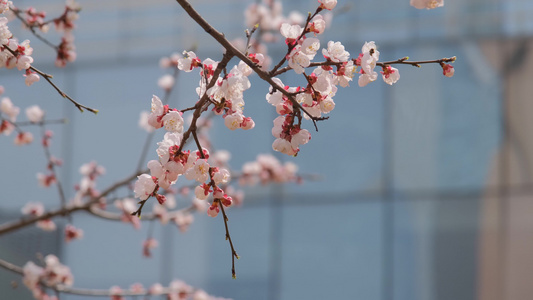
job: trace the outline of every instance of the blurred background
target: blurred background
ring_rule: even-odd
[[[125,288],[138,281],[147,287],[156,282],[166,285],[176,277],[221,298],[279,300],[284,299],[453,300],[527,300],[533,293],[533,120],[528,112],[533,111],[532,57],[533,2],[524,0],[483,0],[445,1],[445,7],[429,11],[413,9],[408,0],[340,1],[331,25],[320,38],[323,48],[329,40],[341,41],[352,55],[356,57],[365,41],[376,41],[383,61],[409,56],[414,61],[456,56],[454,78],[445,78],[439,65],[400,66],[401,81],[391,87],[379,80],[361,89],[356,82],[338,92],[328,121],[318,123],[318,133],[308,121],[304,124],[313,137],[296,158],[272,153],[281,160],[297,163],[302,174],[320,174],[321,180],[300,184],[247,188],[243,206],[228,209],[230,231],[241,260],[236,261],[237,280],[231,279],[231,257],[221,216],[214,219],[198,213],[188,233],[180,233],[174,225],[144,224],[140,230],[133,229],[131,225],[98,219],[83,213],[74,214],[73,225],[84,229],[84,239],[65,244],[60,233],[49,233],[30,227],[0,237],[0,258],[22,265],[38,253],[55,254],[72,269],[76,287],[106,289],[115,284]],[[108,171],[97,181],[100,190],[134,172],[147,134],[137,126],[140,111],[149,110],[152,94],[164,95],[156,80],[165,73],[159,67],[159,58],[196,46],[198,57],[221,60],[221,47],[186,15],[175,1],[79,0],[83,9],[75,33],[78,60],[61,70],[54,67],[55,52],[10,22],[10,28],[15,35],[33,41],[35,67],[54,75],[54,81],[77,101],[100,110],[100,114],[80,113],[43,81],[27,89],[21,74],[1,69],[0,80],[9,98],[22,109],[38,103],[50,119],[69,118],[69,125],[50,125],[55,133],[51,152],[65,161],[59,172],[69,198],[73,196],[81,165],[95,160]],[[21,206],[30,201],[42,201],[50,210],[59,206],[57,190],[39,188],[34,175],[47,167],[40,143],[21,147],[13,146],[12,137],[1,137],[0,183],[1,193],[0,222],[19,219]],[[231,132],[218,119],[210,135],[216,148],[232,151],[231,166],[237,169],[261,153],[271,153],[273,109],[264,99],[269,87],[253,76],[251,90],[245,92],[246,114],[256,120],[255,130]],[[235,0],[190,2],[204,17],[230,39],[244,38],[243,10],[253,1]],[[183,109],[196,101],[197,73],[180,73],[177,90],[171,96],[171,106]],[[4,299],[32,299],[18,275],[0,269],[0,293]],[[63,2],[15,1],[22,8],[32,5],[54,16],[63,12]],[[284,16],[295,10],[305,14],[316,9],[316,0],[285,1]],[[142,243],[151,227],[160,244],[151,258],[142,257]],[[268,50],[276,62],[285,52],[283,43]],[[301,84],[301,78],[289,74],[279,77],[287,84]],[[147,159],[156,158],[155,141]],[[80,296],[63,295],[60,299],[87,299]],[[163,138],[159,132],[154,141]]]

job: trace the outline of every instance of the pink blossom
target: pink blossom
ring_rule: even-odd
[[[367,84],[376,80],[378,75],[377,74],[376,72],[369,74],[363,72],[365,71],[361,70],[362,73],[361,74],[359,77],[358,82],[359,86],[362,87],[366,86]]]
[[[83,236],[83,230],[81,229],[79,229],[74,226],[70,224],[67,224],[65,228],[65,241],[68,242],[69,242],[74,239],[81,239]]]
[[[162,205],[166,202],[166,198],[165,196],[160,194],[156,194],[155,197],[156,195],[156,199],[160,205]]]
[[[135,283],[131,285],[129,289],[131,292],[139,294],[143,294],[146,293],[146,292],[142,284],[140,283]]]
[[[233,201],[232,197],[226,194],[224,194],[221,199],[220,197],[219,200],[224,206],[228,207],[232,206],[233,202]]]
[[[122,211],[122,216],[121,220],[124,222],[128,223],[132,223],[132,224],[135,229],[139,229],[141,226],[139,219],[139,218],[135,217],[131,215],[137,208],[137,204],[136,204],[135,200],[134,200],[130,198],[123,198],[125,199],[115,201],[115,206]]]
[[[194,216],[192,214],[188,213],[183,213],[178,211],[175,216],[174,219],[175,224],[177,225],[181,233],[182,232],[186,232],[194,220]]]
[[[331,10],[336,6],[337,2],[337,0],[318,0],[319,3],[321,3],[320,8],[327,9],[327,10]]]
[[[164,114],[164,107],[161,101],[158,96],[154,95],[153,94],[151,105],[151,113],[148,118],[148,123],[156,129],[160,128],[164,125],[163,124],[161,120]]]
[[[51,285],[55,285],[60,284],[70,286],[73,284],[73,277],[71,273],[70,268],[60,263],[58,258],[54,255],[47,255],[44,259],[45,263],[45,267],[44,272],[41,279]]]
[[[43,120],[44,116],[44,112],[39,106],[35,105],[29,107],[25,110],[27,118],[31,121],[29,122],[37,123],[41,122]]]
[[[9,40],[12,36],[12,34],[9,30],[8,25],[7,27],[8,19],[5,17],[0,17],[0,44],[4,45],[9,43]]]
[[[204,182],[208,179],[209,175],[209,170],[210,166],[209,165],[205,159],[198,159],[195,163],[193,167],[188,170],[185,174],[186,178],[189,180],[196,180],[199,182]]]
[[[207,211],[209,204],[208,202],[194,198],[192,202],[192,204],[195,210],[200,211],[198,212],[203,212]]]
[[[445,75],[447,77],[452,77],[454,74],[454,68],[453,66],[449,64],[443,64],[445,63],[441,64],[441,65],[443,69],[443,75]]]
[[[410,0],[410,5],[418,9],[433,9],[435,8],[444,6],[444,0]]]
[[[218,214],[220,210],[219,206],[217,201],[214,201],[207,211],[207,214],[211,217],[216,217]]]
[[[320,108],[321,112],[325,113],[329,113],[331,111],[335,108],[335,104],[332,98],[331,97],[327,97],[321,101],[320,102]]]
[[[37,227],[45,231],[55,231],[56,229],[56,225],[52,220],[48,219],[45,219],[38,221],[36,224]]]
[[[25,55],[21,55],[17,57],[17,61],[16,62],[18,70],[25,70],[31,67],[31,63],[33,63],[33,59],[31,56]]]
[[[150,113],[146,111],[142,111],[140,114],[138,123],[139,127],[143,129],[147,132],[149,133],[154,131],[156,129],[148,123],[148,118],[149,120]]]
[[[246,130],[253,129],[255,127],[255,123],[251,117],[244,117],[242,123],[240,124],[240,128],[244,129],[242,130]]]
[[[213,198],[218,199],[223,197],[224,195],[224,190],[217,186],[215,186],[213,193]]]
[[[324,32],[326,25],[326,23],[322,15],[316,15],[312,20],[309,25],[309,31],[314,32],[315,34],[315,36]]]
[[[192,298],[192,300],[210,300],[212,297],[209,296],[205,291],[201,290],[196,290],[193,295]]]
[[[156,144],[159,146],[156,150],[157,154],[158,154],[159,160],[161,163],[165,163],[169,161],[170,157],[170,149],[175,148],[176,148],[175,152],[180,144],[181,140],[182,139],[181,134],[171,132],[167,132],[166,134],[165,132],[164,139]]]
[[[309,66],[312,58],[299,50],[301,50],[301,47],[299,46],[294,47],[291,52],[288,56],[288,63],[291,68],[298,74],[302,74],[304,72],[305,68]]]
[[[192,71],[193,68],[201,66],[201,64],[200,59],[196,57],[196,54],[192,51],[186,52],[188,51],[184,51],[183,54],[184,57],[178,59],[178,69],[183,71],[188,72]]]
[[[240,124],[243,122],[244,118],[242,114],[236,112],[236,113],[229,115],[228,115],[224,118],[224,122],[225,126],[231,130],[236,130],[234,129],[240,128]]]
[[[286,140],[281,138],[278,138],[273,142],[272,147],[274,151],[276,151],[292,156],[294,156],[297,152],[297,151],[293,149],[290,142]]]
[[[123,291],[119,286],[112,286],[109,290],[109,291],[111,295],[111,300],[124,300],[126,299],[122,296],[120,295],[124,292]]]
[[[184,282],[180,280],[173,280],[169,285],[170,292],[168,296],[168,300],[182,300],[187,298],[192,292],[192,287],[188,285]]]
[[[215,183],[216,184],[218,185],[228,183],[228,180],[229,182],[231,176],[229,171],[226,169],[220,168],[218,171],[213,174],[213,179]]]
[[[371,81],[376,80],[377,76],[376,72],[373,70],[375,67],[379,58],[380,53],[377,49],[377,47],[373,41],[369,42],[365,42],[362,48],[362,56],[360,56],[361,74],[367,74],[367,75]]]
[[[2,14],[9,10],[10,6],[13,5],[12,1],[5,0],[1,0],[0,3],[0,14]]]
[[[134,189],[135,197],[140,199],[141,200],[146,200],[153,193],[156,186],[156,184],[151,176],[147,174],[143,174],[137,177],[138,179],[135,183]]]
[[[301,145],[308,143],[308,142],[311,138],[311,136],[308,130],[304,129],[302,129],[293,134],[291,140],[291,145],[293,149],[296,149]]]
[[[163,293],[164,292],[164,288],[160,283],[156,283],[152,285],[149,290],[149,294],[154,295],[159,295]]]
[[[15,128],[13,124],[10,122],[6,120],[3,120],[0,124],[0,133],[2,133],[7,136],[11,134]]]
[[[166,130],[170,132],[174,132],[181,133],[183,132],[183,125],[184,121],[179,111],[169,111],[162,119],[163,124]]]
[[[33,134],[29,132],[20,132],[16,137],[14,141],[15,145],[25,145],[31,143],[33,140]]]
[[[44,272],[43,268],[38,266],[34,263],[30,261],[29,261],[24,265],[23,270],[23,281],[26,286],[31,290],[33,291],[35,289],[39,288],[38,284]]]
[[[1,112],[7,115],[12,122],[15,122],[18,115],[20,111],[20,108],[14,105],[13,104],[9,98],[5,97],[0,101],[0,112]]]
[[[301,34],[303,30],[300,25],[291,25],[288,23],[283,23],[280,28],[280,32],[286,39],[286,44],[293,44],[296,40]]]
[[[316,38],[308,38],[303,41],[301,46],[301,50],[304,54],[308,55],[311,60],[312,60],[320,48],[320,41]]]
[[[382,70],[381,72],[384,82],[390,85],[391,85],[395,83],[399,80],[400,76],[398,69],[395,68],[390,66],[388,66],[383,68],[383,72]]]
[[[152,238],[147,238],[143,243],[143,255],[146,257],[151,257],[151,250],[154,249],[158,247],[158,242],[156,239]]]
[[[159,186],[165,189],[169,189],[171,185],[175,183],[179,176],[182,172],[184,166],[179,163],[174,162],[176,161],[171,160],[163,164],[156,160],[152,160],[148,162],[147,166],[150,170],[152,177],[157,178],[157,182]]]
[[[204,200],[208,197],[210,192],[212,192],[212,190],[210,190],[210,186],[204,183],[201,185],[196,187],[195,190],[195,197],[200,200]]]
[[[325,49],[322,50],[322,54],[328,59],[334,62],[344,62],[348,60],[350,55],[349,52],[345,51],[345,49],[341,42],[337,42],[329,41],[327,50]]]
[[[30,86],[34,83],[39,81],[40,79],[39,75],[36,73],[32,71],[28,70],[24,76],[26,77],[25,82],[25,84],[28,86]]]
[[[70,31],[66,31],[62,38],[61,37],[61,42],[58,47],[56,60],[55,65],[60,68],[65,67],[68,62],[72,62],[76,60],[77,56],[76,52],[76,48],[74,44],[74,36]]]
[[[172,75],[168,74],[167,74],[163,76],[158,80],[158,86],[163,89],[167,91],[171,90],[174,85],[175,81],[174,77]]]
[[[342,66],[338,67],[337,72],[334,74],[338,77],[336,77],[336,83],[343,87],[345,87],[349,86],[349,82],[352,81],[353,78],[356,71],[357,67],[354,63],[353,60],[349,60],[348,62],[343,64]]]
[[[167,224],[170,218],[169,214],[167,210],[164,205],[154,203],[154,205],[152,209],[152,212],[156,218],[160,220],[161,224],[165,225],[166,224]]]
[[[34,217],[36,217],[41,216],[44,212],[44,207],[42,203],[40,202],[28,202],[21,210],[22,214],[27,215]]]

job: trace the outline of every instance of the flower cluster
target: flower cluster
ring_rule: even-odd
[[[207,94],[214,104],[213,112],[218,115],[223,115],[224,123],[231,131],[239,128],[246,130],[251,129],[255,127],[255,122],[249,117],[245,117],[243,114],[244,105],[243,92],[251,87],[248,77],[252,72],[250,67],[241,61],[238,65],[233,67],[229,73],[223,77],[218,77],[214,86],[207,90]],[[264,57],[260,54],[251,54],[250,57],[260,66],[264,61]],[[204,62],[204,71],[208,67]],[[201,93],[201,88],[197,91]],[[211,78],[207,76],[208,81]]]
[[[0,133],[1,133],[7,136],[11,134],[15,130],[18,132],[14,140],[15,145],[25,145],[31,143],[33,140],[33,134],[28,131],[23,131],[18,127],[16,122],[18,116],[20,112],[20,108],[14,105],[10,98],[4,96],[0,101]],[[38,106],[34,105],[35,106],[28,107],[25,111],[26,115],[28,119],[31,123],[38,123],[42,122],[44,117],[44,113]],[[3,92],[3,88],[4,87],[0,86],[0,94],[4,93]]]
[[[21,210],[22,214],[25,215],[33,217],[39,217],[43,215],[44,213],[44,207],[42,203],[38,202],[28,202]],[[53,231],[57,228],[56,227],[55,223],[49,219],[44,219],[37,222],[36,221],[36,226],[41,229],[45,231]]]
[[[70,286],[73,284],[73,277],[69,268],[59,262],[59,259],[53,255],[48,255],[44,258],[45,268],[41,267],[32,262],[27,262],[23,268],[23,276],[24,274],[23,283],[32,291],[34,298],[39,300],[44,299],[50,299],[43,289],[41,283],[43,283],[49,286],[55,286],[59,285]]]
[[[12,1],[4,0],[0,0],[0,14],[2,14],[8,11],[13,4]]]
[[[100,176],[104,175],[106,171],[103,166],[99,165],[94,161],[85,164],[80,167],[79,172],[82,176],[81,180],[79,182],[75,187],[76,193],[71,201],[74,205],[81,205],[84,197],[98,197],[100,192],[96,188],[96,179]],[[103,201],[106,199],[100,199]]]
[[[169,109],[169,105],[164,105],[157,95],[153,95],[152,100],[151,109],[151,113],[148,117],[148,124],[157,129],[163,127],[170,132],[181,134],[183,131],[183,125],[184,121],[182,117],[182,113],[176,109]]]
[[[63,35],[61,39],[61,42],[57,48],[57,55],[55,63],[56,67],[65,67],[68,62],[72,62],[76,60],[76,55],[74,41],[74,37],[72,31],[76,27],[74,22],[79,18],[78,13],[81,9],[80,5],[73,0],[66,0],[66,3],[64,13],[59,17],[53,20],[57,32],[63,32]]]
[[[3,133],[5,135],[10,135],[15,128],[14,124],[18,115],[20,111],[20,108],[14,105],[11,100],[7,97],[3,97],[0,101],[0,113],[6,117],[2,117],[2,122],[0,126],[0,133]]]
[[[161,204],[166,203],[166,196],[158,192],[159,187],[168,190],[171,185],[175,184],[179,176],[184,175],[189,180],[194,180],[208,187],[228,183],[230,176],[229,172],[223,168],[213,167],[208,163],[209,155],[209,151],[204,148],[202,152],[198,151],[179,151],[182,137],[181,134],[174,132],[167,132],[164,137],[164,140],[158,143],[159,146],[157,150],[159,160],[150,160],[147,165],[150,170],[150,174],[143,174],[139,176],[134,188],[135,197],[141,200],[145,200],[152,196]],[[231,206],[231,198],[224,194],[219,198],[223,199],[226,206]],[[197,193],[197,199],[205,199],[208,197],[198,197]],[[178,218],[175,222],[180,223],[183,221]],[[218,194],[223,190],[217,189]],[[204,183],[209,180],[208,184]]]
[[[82,9],[74,0],[66,0],[64,12],[58,17],[48,21],[45,20],[46,14],[44,11],[38,11],[32,7],[22,10],[15,8],[13,10],[18,16],[24,20],[24,25],[32,29],[37,27],[42,33],[48,33],[50,26],[49,26],[52,22],[57,32],[64,33],[58,46],[54,46],[57,52],[55,63],[56,67],[64,67],[69,62],[75,61],[76,57],[75,46],[73,42],[74,38],[72,31],[76,27],[74,22],[79,18],[78,12]]]
[[[146,291],[142,284],[138,283],[132,284],[128,290],[124,290],[118,286],[113,286],[108,290],[111,295],[111,300],[125,300],[124,293],[127,292],[139,295],[147,294],[151,296],[156,296],[164,294],[167,294],[166,299],[171,300],[229,300],[212,296],[200,289],[196,289],[181,280],[174,280],[169,284],[168,288],[163,287],[160,283],[155,283]]]
[[[242,168],[241,175],[239,179],[239,184],[244,185],[254,185],[258,183],[265,185],[273,182],[276,183],[299,182],[301,181],[301,177],[297,176],[298,166],[291,162],[286,162],[283,164],[276,158],[272,155],[268,154],[259,154],[255,161],[245,163]]]
[[[30,69],[33,59],[31,56],[33,49],[30,45],[30,41],[26,40],[21,43],[20,44],[16,38],[14,38],[7,25],[8,21],[7,17],[0,17],[0,68],[5,67],[8,69],[12,69],[16,67],[20,71],[24,70],[25,72],[24,76],[26,77],[25,81],[26,85],[30,86],[35,82],[39,81],[40,77],[35,72]]]
[[[305,16],[296,11],[291,11],[289,15],[285,16],[283,13],[283,7],[281,1],[269,0],[264,0],[260,3],[258,2],[250,4],[245,11],[245,23],[248,28],[254,28],[259,29],[257,34],[255,37],[251,37],[246,52],[256,53],[264,56],[264,61],[261,66],[265,71],[270,65],[273,59],[268,54],[268,49],[266,44],[279,41],[276,35],[283,23],[288,23],[292,25],[299,24],[305,21]],[[244,42],[237,40],[236,44],[244,44]],[[239,48],[244,48],[244,45],[243,46]],[[320,27],[317,22],[318,27]]]
[[[37,27],[41,32],[45,33],[49,31],[49,24],[44,20],[46,16],[46,12],[42,11],[38,11],[33,7],[28,7],[30,8],[23,10],[25,25],[31,28]]]

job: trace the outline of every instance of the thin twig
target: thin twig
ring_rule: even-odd
[[[228,223],[228,218],[225,212],[224,206],[221,201],[220,201],[216,199],[213,201],[218,201],[219,204],[223,215],[224,222],[226,234],[226,240],[228,240],[231,248],[232,262],[232,276],[235,280],[236,278],[235,263],[235,258],[239,259],[240,258],[236,252],[229,232]]]
[[[123,213],[117,213],[103,210],[95,206],[93,206],[87,211],[91,214],[97,217],[108,220],[115,221],[122,221]],[[172,216],[181,213],[189,213],[194,212],[196,208],[195,208],[194,204],[182,209],[167,212]],[[152,221],[158,219],[158,215],[151,213],[143,214],[142,221]]]
[[[417,67],[422,67],[419,65],[424,64],[438,63],[451,62],[455,62],[456,58],[455,56],[450,58],[445,58],[433,60],[419,61],[408,61],[408,57],[401,58],[397,60],[393,61],[381,62],[376,63],[377,66],[386,67],[384,66],[395,64],[404,64],[411,65]]]
[[[246,31],[247,43],[245,51],[245,55],[248,56],[250,47],[251,47],[251,39],[256,30],[259,28],[259,24],[256,24],[252,29],[250,32],[248,29]]]
[[[39,70],[32,66],[31,65],[30,69],[41,75],[50,85],[52,85],[61,96],[69,100],[82,112],[86,109],[91,112],[95,114],[96,114],[100,111],[98,109],[94,109],[79,103],[73,99],[68,95],[64,92],[51,81],[51,78],[53,78],[53,76],[45,73]]]
[[[65,208],[66,206],[66,199],[64,191],[62,185],[55,168],[55,164],[52,160],[52,156],[50,152],[49,145],[49,143],[44,141],[44,140],[50,138],[46,136],[46,131],[43,123],[41,121],[40,125],[41,129],[41,134],[43,139],[43,143],[42,144],[48,164],[49,169],[52,173],[56,181],[56,185],[58,190],[58,192],[60,199],[61,208]],[[72,223],[72,218],[69,214],[68,216],[69,222]]]
[[[377,62],[376,65],[381,66],[396,64],[406,64],[418,67],[422,64],[438,63],[445,62],[453,62],[456,60],[456,56],[449,58],[445,58],[434,60],[412,61],[408,61],[408,57],[401,58],[395,61]],[[343,62],[334,62],[327,60],[329,61],[316,62],[312,62],[307,68],[311,68],[321,66],[339,66],[343,64]],[[277,76],[282,74],[293,69],[291,68],[293,67],[287,66],[278,70],[271,75]]]
[[[33,126],[41,124],[47,125],[54,124],[66,124],[68,121],[68,119],[64,118],[65,119],[49,120],[44,120],[39,123],[40,124],[33,122],[29,121],[21,122],[16,122],[16,125],[19,126],[23,127],[24,126]]]

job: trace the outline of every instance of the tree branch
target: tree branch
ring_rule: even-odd
[[[114,296],[147,296],[154,295],[147,291],[140,293],[126,290],[119,293],[112,292],[108,289],[105,290],[101,289],[91,289],[73,288],[60,284],[56,285],[52,285],[42,281],[40,283],[48,288],[60,293],[63,293],[76,295],[93,296],[107,297]],[[23,269],[19,266],[15,265],[4,260],[0,259],[0,267],[18,274],[24,276]],[[177,291],[169,288],[163,288],[161,293],[158,295],[166,295],[178,292]]]
[[[93,197],[88,201],[82,205],[68,205],[62,208],[56,210],[50,211],[40,216],[31,218],[23,218],[19,220],[6,223],[0,225],[0,235],[16,230],[35,223],[42,220],[50,219],[57,216],[62,216],[70,214],[77,211],[84,210],[88,211],[93,204],[97,203],[101,199],[118,188],[128,184],[139,175],[143,173],[147,172],[147,170],[143,170],[132,175],[114,184],[108,188],[97,197]]]

